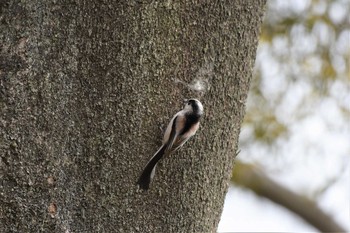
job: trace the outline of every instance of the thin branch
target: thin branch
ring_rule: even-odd
[[[302,218],[307,222],[322,232],[346,232],[345,228],[336,223],[333,218],[320,209],[315,202],[302,195],[295,193],[272,180],[254,165],[247,164],[236,160],[236,164],[234,168],[231,180],[238,185],[250,189],[259,196],[267,198],[276,203],[290,210]]]

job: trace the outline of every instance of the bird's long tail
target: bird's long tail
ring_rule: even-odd
[[[167,146],[165,145],[163,145],[154,155],[149,161],[145,167],[137,182],[137,183],[141,189],[147,190],[154,176],[155,172],[156,166],[158,162],[163,156],[166,150]]]

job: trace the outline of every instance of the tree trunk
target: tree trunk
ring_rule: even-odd
[[[1,2],[0,107],[0,225],[4,232],[212,232],[216,231],[229,181],[255,56],[260,25],[265,1],[182,1],[81,1],[23,1],[9,0]],[[153,184],[147,192],[140,191],[135,184],[143,166],[161,144],[162,130],[172,117],[181,108],[182,98],[199,97],[204,105],[205,114],[198,134],[186,144],[183,149],[164,159],[158,167]]]

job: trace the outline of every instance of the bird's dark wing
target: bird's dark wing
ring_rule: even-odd
[[[176,132],[178,121],[177,123],[178,119],[178,116],[176,116],[173,121],[173,123],[171,129],[171,130],[168,141],[166,143],[166,147],[165,152],[166,154],[170,152],[171,152],[172,148],[176,138],[177,132]]]

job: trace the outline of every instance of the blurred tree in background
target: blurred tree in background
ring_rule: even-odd
[[[293,192],[298,193],[313,201],[331,217],[337,222],[350,226],[346,224],[349,214],[348,203],[349,187],[349,152],[350,80],[349,62],[350,50],[350,28],[349,24],[350,10],[350,0],[311,0],[307,1],[279,0],[269,0],[263,26],[261,32],[260,42],[255,67],[255,75],[253,79],[247,106],[247,111],[241,133],[240,142],[241,152],[237,158],[241,161],[235,167],[233,181],[242,185],[242,172],[259,167],[269,177],[281,184]],[[254,185],[247,186],[255,192]],[[247,164],[256,164],[248,167]],[[246,229],[253,231],[258,229]]]
[[[349,40],[350,30],[349,25],[350,5],[349,1],[341,0],[298,1],[298,5],[295,1],[270,0],[261,33],[259,51],[255,68],[255,75],[250,94],[250,101],[245,121],[246,127],[254,127],[253,139],[273,144],[281,136],[288,136],[290,123],[306,118],[310,113],[314,112],[314,108],[320,100],[331,98],[337,105],[344,117],[349,117],[349,95],[347,91],[349,86],[349,59],[350,53]]]

